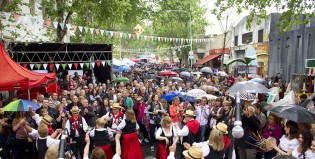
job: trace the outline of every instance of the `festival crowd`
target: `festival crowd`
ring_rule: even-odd
[[[97,159],[141,159],[145,158],[143,150],[145,146],[150,146],[151,154],[158,159],[226,159],[230,158],[243,159],[271,159],[281,155],[292,156],[292,158],[307,159],[315,159],[315,151],[314,126],[281,119],[275,115],[267,112],[264,108],[267,98],[264,94],[259,94],[257,99],[253,100],[242,99],[241,118],[244,136],[238,139],[233,139],[231,133],[235,119],[235,98],[229,96],[226,92],[232,85],[245,79],[231,75],[225,77],[213,75],[204,75],[196,76],[192,74],[188,76],[181,76],[182,80],[173,80],[167,77],[159,77],[152,79],[142,78],[143,74],[151,71],[153,75],[158,73],[154,67],[147,69],[135,69],[120,76],[128,77],[129,82],[112,83],[109,79],[104,83],[99,82],[93,73],[89,76],[85,75],[81,76],[76,73],[74,76],[66,75],[61,84],[62,92],[42,95],[32,101],[39,105],[40,109],[34,110],[30,107],[28,112],[5,112],[0,108],[0,126],[1,158],[19,158],[57,159],[60,151],[64,151],[66,158]],[[176,97],[168,101],[162,96],[172,92],[187,92],[193,89],[201,89],[217,98],[210,99],[206,96],[199,97],[193,102]],[[287,84],[280,76],[270,78],[266,77],[264,84],[267,88],[279,87],[279,97],[283,98]],[[62,133],[66,129],[67,135],[65,150],[59,150]],[[274,138],[275,142],[268,142],[264,149],[256,144],[262,139],[266,139],[270,137]],[[215,86],[218,90],[209,89],[205,86]],[[5,105],[1,100],[1,106]]]

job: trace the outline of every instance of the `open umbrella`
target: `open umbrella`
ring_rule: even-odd
[[[202,99],[202,97],[205,97],[209,100],[216,99],[219,97],[209,94],[205,95],[200,95],[195,98],[200,99]]]
[[[270,111],[279,117],[293,121],[299,123],[315,123],[315,114],[312,113],[306,109],[297,105],[293,104],[292,105],[280,106],[275,107],[270,110]]]
[[[228,77],[228,74],[226,72],[220,71],[216,73],[218,76],[224,77]]]
[[[174,81],[180,82],[184,82],[182,81],[184,80],[179,77],[171,77],[170,79]]]
[[[172,92],[168,93],[164,95],[161,96],[161,99],[166,99],[164,100],[169,101],[173,100],[173,98],[179,95],[179,92]]]
[[[181,76],[190,77],[190,73],[185,71],[184,71],[180,73]]]
[[[265,82],[265,80],[261,78],[254,78],[249,81],[251,81],[260,83]]]
[[[219,91],[219,89],[213,86],[207,85],[203,85],[199,88],[201,89],[205,89],[203,90],[209,91],[207,90]]]
[[[33,110],[36,110],[40,108],[41,107],[37,105],[33,102],[28,100],[24,100],[20,99],[22,100],[17,100],[10,103],[3,108],[3,111],[24,111],[24,112],[29,110],[28,107],[29,106],[31,106]]]
[[[249,74],[248,77],[249,79],[258,78],[262,78],[262,77],[256,74]]]
[[[111,81],[114,83],[123,82],[128,82],[129,80],[129,79],[125,77],[121,77],[119,78],[115,78]]]
[[[118,69],[118,71],[122,72],[125,71],[130,71],[132,69],[128,66],[124,65],[122,67],[121,65]]]
[[[176,66],[174,66],[170,69],[173,71],[178,71],[180,68]]]
[[[183,101],[187,101],[192,103],[196,102],[196,98],[193,96],[187,95],[187,93],[182,92],[180,93],[179,93],[178,97]]]
[[[212,69],[209,67],[204,67],[200,69],[200,72],[207,73],[213,73]]]
[[[315,93],[314,93],[306,99],[300,106],[306,108],[310,107],[312,103],[314,106],[315,97]]]
[[[226,91],[231,95],[233,95],[237,93],[238,92],[242,94],[255,93],[267,93],[271,91],[268,89],[263,85],[259,83],[250,81],[243,81],[235,84]]]
[[[242,93],[240,95],[240,99],[251,101],[257,100],[257,99],[256,95],[250,93],[246,94]],[[235,96],[233,95],[229,95],[233,98],[235,98]]]
[[[177,76],[177,73],[172,71],[161,71],[159,75],[162,76]]]
[[[144,79],[155,79],[159,77],[158,75],[154,74],[145,74],[141,77]]]
[[[204,91],[200,89],[193,89],[189,91],[188,90],[187,95],[189,95],[194,97],[203,96],[207,95],[208,94]]]

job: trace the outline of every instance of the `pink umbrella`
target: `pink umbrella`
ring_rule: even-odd
[[[176,72],[170,71],[161,71],[160,74],[160,76],[177,76],[178,74]]]
[[[140,62],[140,60],[135,58],[133,55],[130,59],[131,61],[136,62]]]

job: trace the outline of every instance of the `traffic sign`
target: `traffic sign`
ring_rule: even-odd
[[[140,35],[144,30],[138,23],[134,29],[134,32],[138,35]]]

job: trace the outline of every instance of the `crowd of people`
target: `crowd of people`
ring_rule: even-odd
[[[40,94],[37,99],[32,100],[41,107],[34,111],[30,106],[28,112],[5,112],[0,109],[0,126],[1,158],[27,158],[54,159],[58,158],[59,152],[63,150],[68,158],[99,159],[121,158],[126,159],[144,159],[143,147],[149,145],[152,155],[158,159],[199,159],[203,158],[210,159],[225,159],[229,158],[246,159],[271,159],[279,155],[284,155],[302,159],[315,159],[315,151],[314,127],[309,124],[296,123],[282,119],[271,113],[267,113],[263,107],[267,98],[261,93],[256,101],[242,100],[242,113],[241,118],[244,136],[238,139],[232,139],[231,131],[235,117],[235,99],[229,96],[226,92],[232,85],[245,79],[230,75],[226,77],[202,74],[198,77],[193,75],[187,76],[181,76],[182,80],[172,80],[167,77],[148,79],[141,78],[145,71],[134,69],[123,76],[130,78],[129,82],[112,83],[109,79],[104,83],[99,82],[93,74],[90,78],[76,74],[72,77],[67,75],[64,80],[60,94],[56,93],[44,95]],[[205,95],[194,102],[185,101],[178,97],[174,97],[171,101],[161,98],[166,94],[172,92],[187,92],[193,89],[203,89],[206,85],[216,87],[219,91],[209,90],[203,90],[217,97],[209,100]],[[286,88],[286,82],[278,76],[274,78],[265,77],[264,85],[269,88],[274,87],[279,87],[279,95],[282,99]],[[270,142],[267,150],[257,146],[257,140],[254,136],[262,136],[265,140],[272,136],[276,142]],[[68,133],[65,148],[61,150],[59,147],[64,130]],[[159,74],[154,72],[154,68],[150,68],[153,74]]]

